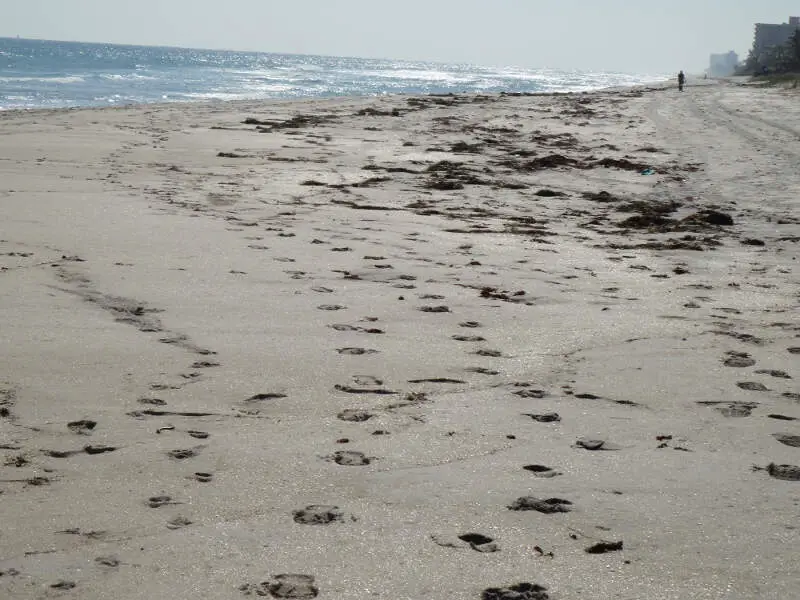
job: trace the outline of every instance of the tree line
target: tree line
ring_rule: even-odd
[[[769,48],[765,51],[757,52],[755,47],[752,48],[744,64],[738,74],[787,73],[800,73],[800,29],[797,29],[785,44]]]

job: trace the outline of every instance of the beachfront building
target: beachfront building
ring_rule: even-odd
[[[800,27],[800,17],[790,17],[789,22],[781,24],[771,24],[757,23],[755,26],[755,35],[753,49],[753,57],[758,60],[769,50],[778,46],[782,46],[786,44]]]
[[[739,56],[733,51],[729,51],[728,53],[722,54],[712,54],[710,58],[710,66],[708,72],[709,75],[713,77],[725,77],[733,75],[739,64]]]

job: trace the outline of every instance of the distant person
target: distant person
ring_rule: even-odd
[[[685,83],[685,75],[683,71],[681,70],[678,75],[678,81],[679,91],[683,91],[683,90]]]

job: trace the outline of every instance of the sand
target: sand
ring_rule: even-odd
[[[797,597],[800,499],[800,322],[798,308],[800,106],[796,92],[714,83],[678,93],[675,89],[620,90],[573,96],[474,96],[402,97],[0,113],[0,318],[2,322],[0,381],[0,598],[170,599],[251,597],[357,599],[781,599]]]

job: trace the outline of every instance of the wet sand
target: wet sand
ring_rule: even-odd
[[[717,84],[700,87],[611,91],[571,96],[438,96],[0,113],[0,318],[3,324],[0,375],[0,596],[10,598],[223,599],[248,597],[358,599],[781,599],[796,595],[800,480],[800,334],[797,257],[800,238],[800,111],[797,92]]]

